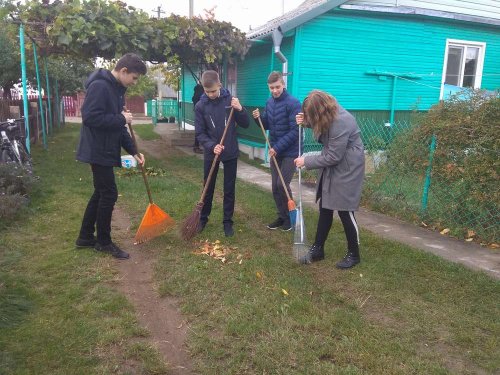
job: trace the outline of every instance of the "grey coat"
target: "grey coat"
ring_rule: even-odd
[[[360,130],[354,117],[339,105],[339,113],[327,132],[321,135],[318,141],[324,145],[320,155],[305,156],[304,163],[306,169],[318,169],[318,178],[316,194],[316,200],[322,199],[322,208],[341,211],[354,211],[358,209],[363,185],[365,164],[364,147],[360,135]]]

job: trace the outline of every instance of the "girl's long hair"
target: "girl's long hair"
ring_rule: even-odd
[[[304,114],[304,121],[307,127],[312,127],[314,134],[317,138],[322,134],[327,132],[331,124],[336,118],[338,111],[338,107],[337,102],[334,97],[327,93],[319,90],[312,90],[309,94],[303,101],[302,110]]]

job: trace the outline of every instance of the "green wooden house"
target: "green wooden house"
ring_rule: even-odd
[[[344,107],[356,115],[364,133],[365,145],[380,149],[402,127],[407,127],[413,110],[425,111],[452,92],[464,87],[498,90],[500,86],[500,0],[428,0],[424,1],[408,0],[306,0],[297,8],[246,34],[252,45],[244,60],[228,66],[223,75],[225,85],[250,109],[263,106],[269,95],[266,82],[269,71],[278,70],[284,72],[288,91],[301,100],[313,89],[325,90],[335,96]],[[242,148],[264,144],[258,127],[240,130]],[[194,82],[186,71],[183,76],[184,102],[189,102]]]

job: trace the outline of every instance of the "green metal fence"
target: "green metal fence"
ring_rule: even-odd
[[[146,109],[147,115],[153,118],[153,123],[160,122],[176,122],[179,118],[179,108],[177,100],[173,99],[162,99],[158,100],[152,99],[154,100],[148,100]]]
[[[500,169],[498,158],[499,150],[478,147],[476,141],[471,138],[470,144],[458,151],[444,136],[442,140],[437,136],[418,136],[410,128],[398,134],[385,149],[376,150],[370,143],[366,143],[366,178],[363,193],[363,205],[373,210],[392,215],[417,224],[439,230],[444,234],[448,234],[468,241],[477,240],[487,243],[498,243],[500,239],[500,195],[497,188],[493,188],[495,171]],[[493,160],[492,171],[490,176],[474,171],[474,160],[485,160]]]

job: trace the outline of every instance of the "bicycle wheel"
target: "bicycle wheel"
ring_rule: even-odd
[[[15,161],[11,158],[11,157],[8,151],[9,150],[2,150],[0,154],[0,162],[3,163],[10,163]]]

